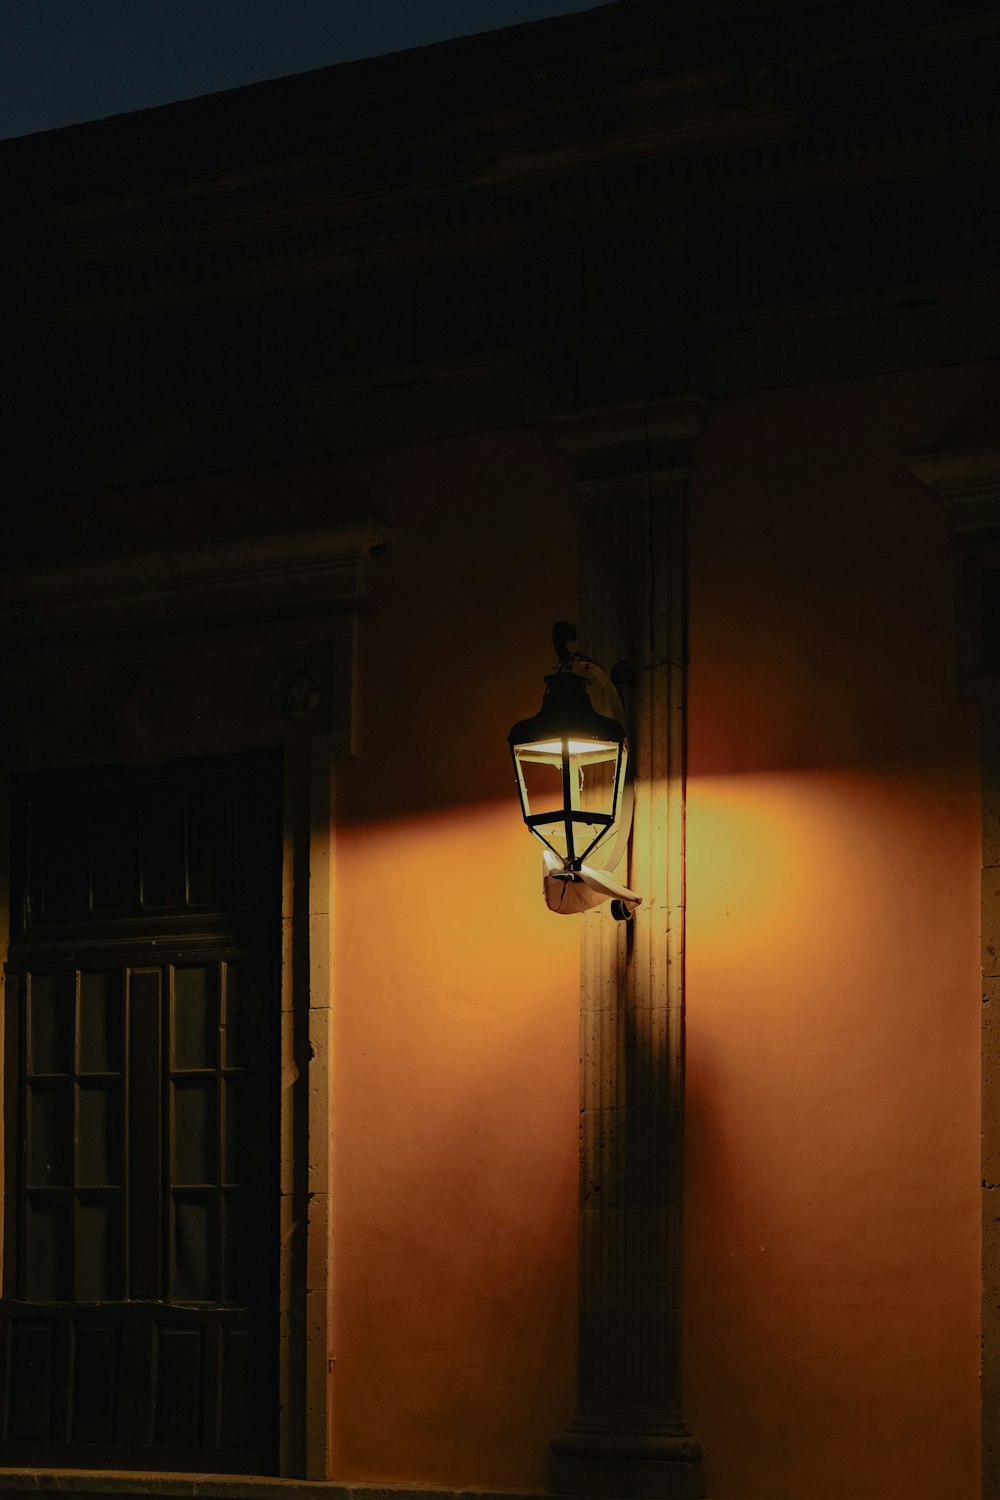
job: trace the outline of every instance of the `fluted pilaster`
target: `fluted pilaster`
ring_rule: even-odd
[[[635,812],[627,882],[644,900],[632,924],[614,923],[605,907],[582,917],[581,1028],[581,1166],[578,1411],[572,1426],[553,1442],[553,1488],[560,1492],[646,1496],[690,1500],[701,1495],[700,1452],[683,1419],[680,1376],[681,1186],[683,1095],[685,610],[685,497],[691,445],[704,424],[705,406],[698,398],[683,397],[571,416],[555,423],[557,439],[576,459],[583,506],[580,648],[607,667],[622,660],[629,668],[628,702],[635,781]]]

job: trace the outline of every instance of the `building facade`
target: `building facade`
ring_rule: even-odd
[[[619,1],[585,13],[0,144],[4,188],[0,746],[6,789],[2,1442],[7,1487],[134,1489],[134,1475],[215,1474],[215,1493],[269,1477],[346,1486],[786,1500],[969,1500],[999,1492],[996,1062],[1000,293],[1000,22],[988,4]],[[555,620],[574,621],[581,651],[622,672],[632,731],[636,806],[627,877],[644,901],[631,924],[546,909],[537,850],[519,819],[505,734],[537,706]]]

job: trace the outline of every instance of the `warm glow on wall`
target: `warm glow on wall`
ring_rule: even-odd
[[[809,914],[816,897],[817,812],[791,778],[756,776],[689,781],[687,815],[687,890],[688,922],[705,928],[704,938],[709,939],[709,925],[734,953],[769,943],[777,931],[795,925],[801,913]]]
[[[773,965],[773,972],[758,1002],[769,1005],[798,996],[802,973],[808,972],[813,990],[856,982],[868,991],[875,975],[888,982],[898,960],[936,920],[925,893],[925,869],[942,858],[935,850],[950,815],[946,797],[930,798],[919,781],[829,770],[721,777],[692,777],[688,784],[687,831],[688,961],[693,977],[741,976],[739,989],[745,989],[750,958]],[[952,946],[948,933],[942,933],[937,951],[948,952]]]
[[[339,1257],[333,1304],[337,1343],[332,1385],[339,1476],[403,1484],[416,1467],[424,1483],[459,1490],[485,1472],[493,1489],[542,1489],[547,1444],[571,1398],[574,1370],[577,1156],[579,936],[573,924],[553,923],[531,878],[537,864],[511,797],[339,829],[333,1087],[334,1188]]]

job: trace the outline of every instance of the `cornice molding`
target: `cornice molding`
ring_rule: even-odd
[[[618,52],[598,57],[587,12],[546,29],[539,79],[522,79],[510,103],[475,99],[475,79],[453,76],[463,57],[491,60],[494,41],[449,45],[436,64],[455,90],[451,105],[382,120],[373,157],[386,176],[367,190],[368,156],[346,180],[322,130],[332,111],[327,73],[276,83],[283,110],[315,125],[312,147],[297,156],[264,140],[265,123],[244,118],[257,91],[160,110],[149,157],[169,157],[172,121],[181,135],[173,178],[164,168],[142,192],[134,180],[145,158],[136,146],[118,196],[68,185],[66,150],[103,134],[88,127],[18,144],[0,160],[63,164],[8,217],[0,413],[8,471],[15,476],[52,442],[95,452],[113,426],[164,431],[187,450],[259,410],[274,459],[313,449],[286,411],[311,403],[343,408],[407,384],[465,380],[468,371],[495,370],[527,392],[520,409],[538,421],[559,409],[661,384],[703,380],[702,350],[778,324],[806,342],[823,318],[891,304],[895,325],[881,345],[906,351],[897,309],[977,303],[1000,269],[1000,110],[991,59],[1000,67],[1000,14],[969,2],[943,21],[932,0],[873,0],[860,31],[837,31],[832,19],[863,16],[858,6],[712,0],[725,41],[713,43],[704,10],[682,0],[668,8],[638,1],[599,12]],[[537,54],[532,30],[498,34],[491,88],[523,49],[526,72]],[[556,35],[590,39],[576,49],[596,70],[591,94],[553,47]],[[193,119],[217,120],[200,169],[188,133]],[[937,359],[963,358],[969,342],[955,332]],[[345,78],[384,76],[376,65],[329,71]],[[880,58],[887,68],[876,89],[858,91]],[[414,73],[414,59],[385,65],[384,77]],[[207,191],[209,166],[219,172],[220,195]],[[526,106],[536,90],[541,134]],[[544,135],[556,121],[566,139]]]
[[[483,38],[447,45],[437,63],[455,98],[438,121],[435,100],[410,97],[399,118],[369,102],[347,132],[325,96],[333,84],[369,77],[369,65],[354,64],[270,85],[0,145],[0,176],[8,193],[6,260],[11,299],[27,314],[103,298],[127,299],[219,280],[283,276],[289,267],[351,262],[356,276],[372,251],[490,231],[500,224],[575,223],[600,216],[600,205],[661,193],[744,192],[819,171],[857,181],[882,171],[898,174],[901,156],[912,174],[948,142],[978,138],[984,155],[1000,163],[1000,105],[994,83],[1000,60],[1000,18],[978,9],[942,20],[936,7],[881,4],[849,47],[824,31],[824,16],[810,7],[763,6],[760,28],[720,3],[720,40],[710,46],[706,21],[680,32],[652,23],[655,7],[606,7],[635,17],[631,27],[607,15],[600,24],[616,42],[608,59],[592,56],[595,11],[561,19],[566,39],[586,37],[561,65],[546,51],[533,71],[532,36],[520,37],[535,93],[511,100],[497,90],[512,68],[520,27],[491,39],[501,63],[483,73],[481,100],[457,70],[466,51],[482,71],[492,56]],[[131,174],[81,188],[72,152],[87,142],[121,141],[130,120],[135,134],[154,122],[147,151],[129,142]],[[277,147],[251,106],[273,95],[305,134]],[[413,59],[373,60],[371,76],[402,74],[413,72]],[[583,91],[570,66],[583,56],[596,71]],[[217,122],[198,152],[191,121]],[[173,127],[175,162],[149,177],[144,168],[170,158]],[[778,44],[774,11],[781,12],[787,53]],[[374,141],[361,128],[370,115]],[[831,7],[845,18],[855,7]]]
[[[233,234],[232,226],[207,229],[205,243],[186,243],[164,253],[148,254],[149,247],[171,237],[161,229],[127,237],[135,247],[128,256],[88,261],[45,275],[46,256],[27,234],[19,271],[16,249],[9,255],[9,312],[31,315],[106,299],[128,300],[224,280],[279,279],[290,269],[336,264],[354,280],[371,272],[365,261],[372,251],[391,251],[424,241],[449,242],[508,224],[544,230],[546,226],[604,217],[600,205],[647,200],[669,188],[686,198],[707,187],[724,202],[730,189],[767,184],[762,201],[781,195],[776,183],[807,175],[814,193],[832,185],[815,174],[828,170],[834,186],[857,185],[896,173],[901,159],[907,160],[906,175],[919,182],[922,164],[929,175],[937,175],[933,149],[961,139],[967,152],[973,136],[982,141],[984,165],[1000,167],[1000,97],[991,89],[980,97],[968,96],[883,118],[833,125],[808,135],[786,129],[773,138],[738,149],[708,144],[702,151],[607,162],[529,184],[508,182],[500,191],[482,192],[474,184],[402,210],[332,213],[319,195],[316,204],[324,218],[273,235]],[[57,252],[51,262],[68,259]]]

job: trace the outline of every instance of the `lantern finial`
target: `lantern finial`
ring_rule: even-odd
[[[553,627],[552,636],[553,644],[561,669],[567,669],[571,667],[576,655],[568,649],[569,643],[577,640],[577,633],[575,625],[568,621],[557,621]]]

